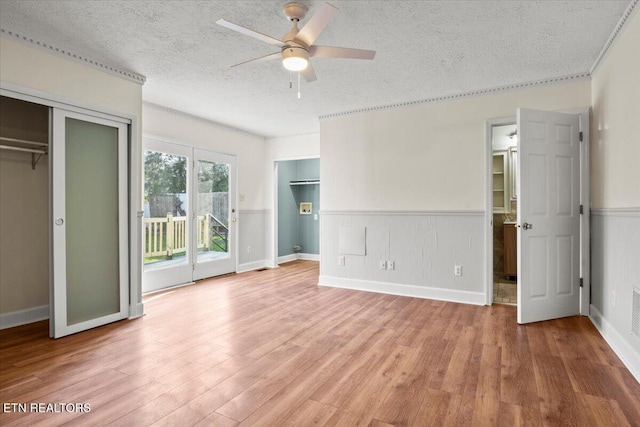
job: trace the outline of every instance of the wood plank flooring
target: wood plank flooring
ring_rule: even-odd
[[[91,412],[42,413],[5,411],[0,414],[0,425],[173,426],[468,426],[640,426],[640,386],[585,317],[575,317],[523,326],[516,325],[516,307],[501,305],[483,307],[323,287],[317,287],[318,267],[314,262],[296,261],[272,270],[224,276],[144,298],[146,315],[57,340],[49,340],[47,321],[0,331],[0,403],[89,403]]]

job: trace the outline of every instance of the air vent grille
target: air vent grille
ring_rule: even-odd
[[[632,310],[632,334],[637,335],[635,336],[640,336],[640,289],[633,287]]]

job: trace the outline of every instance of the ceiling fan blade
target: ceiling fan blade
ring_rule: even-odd
[[[373,60],[377,51],[330,46],[312,45],[309,49],[309,55],[312,57],[335,58],[362,59]]]
[[[223,19],[219,19],[216,23],[222,26],[257,39],[276,46],[282,47],[284,44],[282,41],[275,38],[258,32],[247,28],[237,24],[227,21]]]
[[[257,63],[275,59],[277,59],[281,58],[281,52],[278,52],[270,54],[257,58],[242,62],[231,66],[232,68],[235,67],[251,63]]]
[[[306,68],[302,71],[301,72],[302,75],[308,83],[315,81],[317,78],[314,70],[311,64],[311,62],[309,62]]]
[[[294,41],[302,44],[310,47],[331,20],[338,12],[337,8],[329,3],[324,3],[313,16],[312,16],[298,33],[294,39]]]

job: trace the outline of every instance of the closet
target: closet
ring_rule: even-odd
[[[319,175],[319,159],[303,159],[305,160],[278,161],[278,190],[277,194],[278,230],[278,263],[299,259],[319,260],[319,217],[320,203],[319,190],[320,186]]]
[[[129,120],[75,107],[46,106],[28,101],[35,98],[27,95],[1,96],[0,104],[0,329],[49,318],[50,335],[56,338],[126,318],[129,314],[129,169]]]
[[[0,98],[0,296],[0,318],[9,322],[8,313],[33,312],[36,319],[48,318],[49,313],[49,229],[48,225],[49,207],[49,161],[48,157],[49,129],[49,107],[4,96]]]

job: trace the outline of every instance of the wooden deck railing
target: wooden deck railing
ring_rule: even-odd
[[[145,231],[144,244],[145,249],[144,254],[145,258],[164,256],[168,259],[172,258],[174,254],[182,253],[186,252],[187,241],[186,224],[186,216],[175,217],[168,213],[167,217],[159,218],[144,218]],[[197,249],[209,250],[211,243],[210,228],[211,215],[199,215],[197,218]]]

